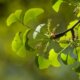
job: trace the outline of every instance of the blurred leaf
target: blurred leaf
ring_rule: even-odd
[[[17,32],[12,42],[12,50],[16,52],[20,49],[23,44],[22,41],[21,36],[21,32]]]
[[[38,68],[39,66],[38,59],[38,55],[36,55],[35,58],[35,63]]]
[[[35,39],[38,33],[40,33],[41,28],[46,24],[39,24],[36,28],[33,34],[33,39]]]
[[[28,29],[24,32],[23,37],[23,45],[25,46],[26,50],[33,50],[28,43],[29,40],[28,35],[31,29]]]
[[[25,45],[26,40],[28,40],[28,35],[30,31],[30,29],[26,29],[26,30],[23,35],[23,44]]]
[[[51,7],[57,12],[58,12],[61,4],[63,1],[64,0],[59,0]]]
[[[77,47],[76,49],[78,57],[78,61],[80,62],[80,47]]]
[[[75,59],[68,54],[67,63],[68,64],[73,64],[75,61]]]
[[[26,51],[26,50],[24,46],[21,46],[17,52],[16,53],[19,57],[24,58],[26,58],[26,54],[27,56]]]
[[[25,12],[24,19],[24,21],[23,21],[26,26],[29,22],[30,23],[35,20],[38,16],[44,12],[45,11],[41,8],[33,8],[29,9],[29,10]]]
[[[15,17],[18,18],[16,19],[20,21],[22,10],[16,10],[14,14],[15,14]]]
[[[67,41],[72,40],[72,34],[70,30],[69,32],[68,32],[63,36],[60,38],[60,41]],[[73,20],[75,21],[70,22],[68,26],[67,25],[67,29],[69,29],[73,27],[74,25],[78,20]],[[64,43],[59,43],[62,48],[63,48],[69,44],[70,43],[66,43],[62,42]]]
[[[13,12],[7,19],[7,26],[9,26],[15,22],[18,21],[20,21],[20,17],[22,12],[22,10],[16,10],[14,14]]]
[[[62,61],[63,61],[64,64],[67,64],[67,55],[63,53],[61,53],[61,57],[60,55]]]
[[[78,20],[73,20],[75,21],[71,21],[67,27],[67,29],[69,29],[74,26],[74,24],[78,22]]]
[[[48,68],[50,64],[48,59],[43,58],[45,57],[39,56],[38,57],[39,69],[44,69]]]
[[[79,24],[78,31],[77,33],[79,34],[77,34],[80,41],[80,26]]]
[[[54,66],[55,67],[60,67],[61,66],[58,60],[58,54],[53,50],[55,49],[51,49],[49,53],[49,58],[50,64]]]
[[[9,26],[13,23],[17,21],[16,17],[15,19],[15,14],[13,13],[8,17],[7,22],[7,26]]]
[[[66,60],[67,55],[63,53],[61,53],[61,57],[65,62]]]
[[[79,66],[74,70],[79,73],[80,73],[80,66]]]

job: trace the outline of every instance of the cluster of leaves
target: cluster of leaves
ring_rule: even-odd
[[[17,22],[17,21],[21,23],[25,26],[26,26],[26,29],[24,33],[20,32],[18,32],[16,33],[14,38],[12,42],[12,47],[13,51],[17,53],[17,54],[21,56],[25,56],[27,54],[33,55],[34,53],[36,65],[41,69],[44,69],[49,67],[50,66],[59,67],[64,64],[69,65],[73,64],[77,62],[79,63],[80,61],[80,46],[79,42],[80,40],[80,36],[79,31],[80,33],[80,29],[79,25],[77,26],[76,27],[74,30],[77,36],[78,37],[74,40],[76,41],[72,41],[72,36],[71,32],[69,32],[65,35],[63,37],[59,37],[61,38],[57,40],[51,40],[50,37],[50,28],[51,24],[49,20],[48,23],[42,23],[40,24],[36,27],[30,27],[30,24],[32,24],[36,21],[37,21],[39,16],[45,12],[42,8],[32,8],[28,10],[23,14],[22,10],[17,10],[8,17],[7,22],[7,26],[11,26],[11,24],[15,23],[13,22]],[[55,4],[53,4],[52,8],[57,14],[59,11],[60,6],[64,1],[62,0],[58,0]],[[71,28],[78,20],[79,19],[75,20],[71,22],[70,23],[67,27],[67,29]],[[77,71],[78,71],[80,65],[76,65],[78,66],[74,69]],[[77,16],[78,18],[80,13],[79,12]]]

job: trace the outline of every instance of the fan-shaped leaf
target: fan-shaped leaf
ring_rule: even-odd
[[[48,59],[43,58],[45,57],[39,56],[38,57],[39,69],[44,69],[48,68],[50,64]]]
[[[20,18],[21,16],[22,10],[16,10],[14,14],[13,12],[7,19],[7,26],[9,26],[15,22],[19,20],[20,22]]]
[[[12,50],[16,52],[20,49],[23,44],[22,41],[21,37],[21,33],[20,32],[16,33],[16,34],[12,42]]]
[[[16,19],[20,21],[22,10],[16,10],[14,14],[15,14],[15,17],[18,18]]]
[[[13,13],[8,17],[7,22],[7,26],[9,26],[13,23],[17,21],[16,17],[15,19],[15,14]]]
[[[51,7],[57,12],[58,12],[61,4],[63,1],[64,0],[59,0]]]
[[[49,58],[50,64],[54,66],[55,67],[60,67],[60,64],[58,60],[58,54],[53,50],[55,49],[51,49],[49,53]]]
[[[25,25],[29,23],[34,21],[40,14],[44,12],[44,10],[40,8],[31,8],[33,9],[29,9],[29,10],[25,12],[24,19],[24,23]]]
[[[28,43],[29,40],[28,35],[31,29],[28,29],[24,32],[23,37],[23,44],[27,50],[33,50],[33,47],[32,49]]]

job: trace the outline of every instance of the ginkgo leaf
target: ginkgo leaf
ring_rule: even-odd
[[[18,50],[16,53],[19,57],[24,58],[26,58],[26,50],[24,46],[22,45]]]
[[[23,21],[26,26],[27,24],[34,21],[38,16],[44,12],[45,11],[41,8],[32,8],[28,10],[25,12],[24,19],[24,21]]]
[[[16,10],[14,14],[15,14],[16,18],[20,21],[22,10]]]
[[[23,44],[22,41],[21,37],[21,33],[19,32],[17,32],[12,42],[12,50],[16,52],[20,49]]]
[[[67,27],[67,29],[69,29],[73,27],[76,22],[77,24],[78,20],[73,20],[75,21],[71,21]]]
[[[26,40],[28,40],[28,35],[30,31],[30,29],[28,29],[24,32],[23,37],[23,44],[25,45]]]
[[[64,0],[59,0],[51,7],[57,12],[58,12],[61,4],[63,1]]]
[[[75,59],[68,54],[67,63],[68,64],[73,64],[75,61]]]
[[[17,21],[17,20],[14,13],[13,13],[8,17],[7,22],[7,26],[9,26],[13,23]]]
[[[63,53],[61,53],[61,57],[65,62],[66,60],[67,55]]]
[[[61,65],[58,60],[58,54],[53,50],[55,49],[51,49],[49,53],[49,60],[51,65],[55,67],[60,67]]]
[[[33,47],[32,49],[28,43],[29,41],[28,35],[31,29],[28,29],[24,32],[23,37],[23,45],[25,46],[26,50],[33,50]]]
[[[16,10],[15,12],[10,15],[7,19],[7,26],[9,26],[15,22],[18,21],[20,21],[20,17],[21,17],[22,10]]]
[[[48,59],[43,58],[45,57],[39,56],[38,55],[38,59],[39,69],[44,69],[48,68],[50,64]]]

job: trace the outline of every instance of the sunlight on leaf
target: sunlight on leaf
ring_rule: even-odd
[[[58,12],[61,4],[63,1],[64,0],[59,0],[51,7],[57,12]]]
[[[7,26],[9,26],[15,22],[18,21],[20,21],[20,17],[21,17],[22,10],[16,10],[14,14],[13,12],[7,19]]]
[[[23,21],[25,25],[26,25],[32,21],[34,21],[38,16],[44,12],[45,11],[41,8],[32,8],[28,10],[25,12],[24,19],[24,21]]]
[[[39,69],[44,69],[48,68],[50,64],[48,59],[43,58],[45,57],[40,56],[38,57]]]
[[[62,42],[63,43],[60,42],[59,45],[63,48],[68,45],[68,43]],[[67,37],[66,36],[62,36],[60,39],[60,41],[63,41],[67,40]]]
[[[39,25],[38,25],[33,34],[33,39],[35,39],[36,38],[38,33],[40,33],[41,28],[46,24],[41,24]]]
[[[74,26],[74,24],[78,22],[78,20],[73,20],[75,21],[70,22],[68,26],[67,25],[67,29],[69,29]]]
[[[9,26],[13,23],[17,21],[13,12],[8,18],[7,21],[7,26]]]
[[[62,60],[66,61],[66,59],[67,55],[63,53],[61,53],[61,56]]]
[[[21,35],[20,37],[21,33],[20,32],[16,33],[16,34],[12,42],[12,49],[15,53],[16,52],[20,49],[23,44],[22,45]]]
[[[58,54],[53,50],[55,49],[51,49],[49,53],[49,60],[51,65],[55,67],[60,67],[61,66],[58,60]]]
[[[14,13],[17,19],[20,20],[21,16],[22,10],[16,10],[15,13]]]
[[[26,40],[29,40],[27,38],[30,31],[30,29],[28,29],[24,32],[23,37],[23,44],[25,45]]]
[[[77,17],[80,17],[80,11],[77,15]]]

